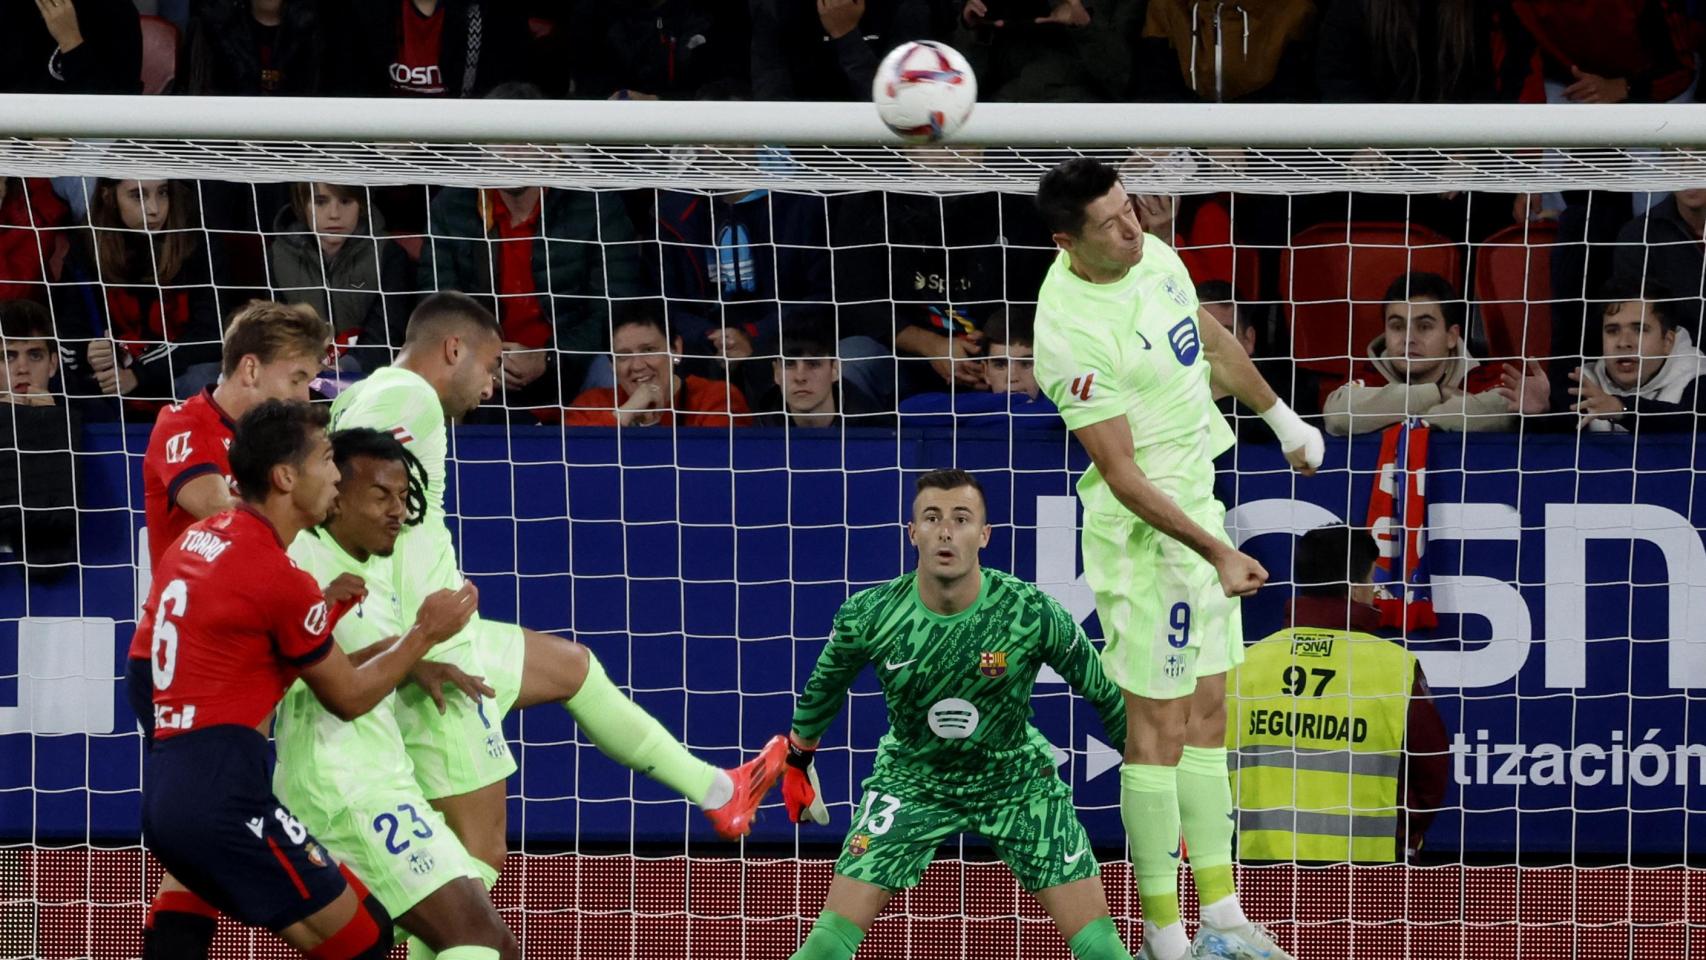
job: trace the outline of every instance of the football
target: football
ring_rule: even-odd
[[[976,80],[969,64],[959,52],[944,44],[931,41],[915,41],[901,44],[888,54],[878,67],[873,84],[873,100],[884,123],[905,140],[915,143],[931,143],[952,135],[969,119],[976,102]]]

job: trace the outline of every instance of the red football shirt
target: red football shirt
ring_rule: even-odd
[[[235,422],[214,400],[211,386],[190,399],[161,411],[152,432],[143,463],[145,513],[152,566],[157,568],[164,552],[197,518],[177,504],[176,498],[183,485],[205,474],[218,473],[230,483],[228,449],[234,436]]]
[[[193,524],[155,567],[153,583],[133,643],[151,656],[156,739],[165,739],[186,731],[226,724],[255,727],[268,716],[303,669],[326,657],[332,647],[331,629],[345,608],[329,610],[318,583],[290,560],[270,521],[245,504]]]
[[[440,4],[430,17],[420,13],[411,0],[402,0],[395,58],[390,68],[392,90],[395,94],[421,96],[443,96],[446,92],[441,64],[442,37],[445,18],[444,4]]]

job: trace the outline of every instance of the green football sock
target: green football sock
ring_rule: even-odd
[[[1180,824],[1176,769],[1172,767],[1126,763],[1120,770],[1120,796],[1121,818],[1127,832],[1144,922],[1163,927],[1180,921],[1177,886],[1177,873],[1179,861]]]
[[[864,931],[851,921],[829,910],[824,910],[819,916],[808,936],[789,960],[850,960],[865,936]]]
[[[437,954],[438,960],[499,960],[501,955],[499,951],[490,947],[468,946],[455,946],[447,949]]]
[[[673,789],[695,803],[702,804],[720,770],[695,757],[654,718],[637,705],[612,683],[597,658],[589,650],[587,675],[581,687],[564,705],[581,730],[599,750],[616,761]]]
[[[1069,949],[1076,960],[1132,960],[1132,956],[1123,943],[1116,927],[1110,917],[1104,916],[1090,922],[1068,941]]]
[[[1177,772],[1177,789],[1181,823],[1199,903],[1212,904],[1234,894],[1232,845],[1235,822],[1225,748],[1185,746]]]

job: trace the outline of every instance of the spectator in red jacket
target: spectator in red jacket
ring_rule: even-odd
[[[43,303],[47,302],[47,267],[52,257],[57,236],[53,229],[62,226],[69,217],[69,208],[52,190],[47,180],[0,177],[0,300],[29,299]]]
[[[196,208],[194,182],[179,180],[122,181],[102,178],[92,192],[88,228],[74,241],[54,296],[66,378],[74,396],[97,393],[149,402],[183,399],[216,380],[221,352],[221,332],[205,237]]]
[[[657,426],[722,427],[750,425],[748,405],[740,390],[731,383],[675,373],[674,368],[683,347],[679,335],[672,342],[665,329],[663,304],[657,301],[628,301],[615,304],[612,349],[616,386],[592,388],[580,394],[563,416],[565,424],[584,426]]]

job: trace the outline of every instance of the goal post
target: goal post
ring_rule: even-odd
[[[821,288],[752,294],[779,315],[806,306],[836,323],[844,392],[856,366],[892,391],[875,426],[603,429],[548,422],[456,428],[448,505],[463,567],[481,587],[483,615],[583,639],[641,704],[705,758],[730,766],[782,728],[841,601],[912,566],[902,525],[917,472],[952,464],[979,474],[996,530],[983,562],[1040,583],[1100,637],[1078,550],[1081,515],[1072,487],[1086,460],[1055,418],[963,412],[953,356],[895,350],[895,331],[911,324],[941,339],[1031,303],[1054,248],[1028,204],[1040,175],[1065,157],[1088,154],[1119,166],[1130,193],[1162,197],[1168,233],[1197,280],[1221,281],[1265,373],[1301,409],[1393,369],[1373,362],[1389,283],[1418,270],[1443,277],[1483,394],[1507,360],[1548,362],[1556,394],[1571,368],[1602,353],[1594,283],[1619,270],[1661,274],[1694,313],[1677,324],[1697,342],[1706,272],[1666,222],[1665,196],[1706,186],[1706,113],[1692,106],[983,104],[950,143],[903,146],[864,104],[344,100],[0,95],[0,182],[56,177],[66,201],[90,201],[90,178],[193,181],[204,203],[239,197],[250,221],[208,228],[207,246],[249,250],[248,272],[202,280],[221,298],[284,291],[270,248],[291,231],[277,206],[292,182],[351,185],[370,209],[400,195],[426,222],[358,238],[413,247],[394,311],[436,288],[419,252],[441,242],[478,243],[486,270],[500,268],[492,237],[445,233],[427,204],[451,191],[534,185],[589,193],[619,211],[628,233],[573,236],[601,266],[597,285],[549,292],[601,307],[661,296],[673,316],[727,304],[744,271],[821,270]],[[1426,771],[1442,792],[1412,863],[1241,866],[1246,909],[1304,957],[1681,956],[1706,935],[1695,866],[1706,853],[1706,734],[1696,700],[1706,681],[1706,560],[1698,430],[1577,431],[1558,408],[1481,431],[1441,413],[1418,463],[1391,456],[1380,429],[1330,441],[1323,471],[1300,479],[1236,408],[1241,443],[1218,464],[1229,535],[1271,570],[1274,584],[1243,605],[1247,642],[1283,624],[1296,535],[1330,521],[1425,533],[1398,569],[1438,622],[1409,636],[1448,734]],[[81,418],[67,454],[79,472],[74,570],[45,581],[0,529],[0,957],[132,957],[153,870],[140,845],[140,739],[122,702],[120,664],[146,583],[139,476],[148,415],[127,406],[111,419]],[[772,803],[743,848],[717,843],[686,802],[600,756],[560,710],[535,708],[505,722],[522,768],[509,785],[513,858],[494,896],[534,957],[786,957],[816,914],[885,722],[880,691],[865,677],[817,755],[834,825],[796,829]],[[985,846],[960,840],[875,926],[876,955],[926,958],[1066,957],[1058,937]],[[1034,708],[1101,858],[1115,917],[1129,935],[1139,912],[1118,815],[1118,758],[1090,710],[1045,670]],[[19,293],[61,311],[67,224],[42,228],[39,269]],[[702,234],[671,234],[658,211],[671,197],[710,213]],[[854,324],[874,313],[890,333],[881,353],[849,353]],[[805,233],[785,235],[775,198],[809,199]],[[271,956],[267,943],[225,932],[220,957]],[[733,200],[762,193],[768,214],[742,221]],[[720,362],[689,343],[684,360],[714,379]],[[635,261],[634,287],[612,286],[616,256]],[[1420,495],[1379,507],[1383,481]],[[945,393],[945,406],[912,408],[913,393]],[[0,244],[36,226],[0,221]],[[26,486],[0,491],[0,522]],[[678,267],[704,287],[668,287]]]

